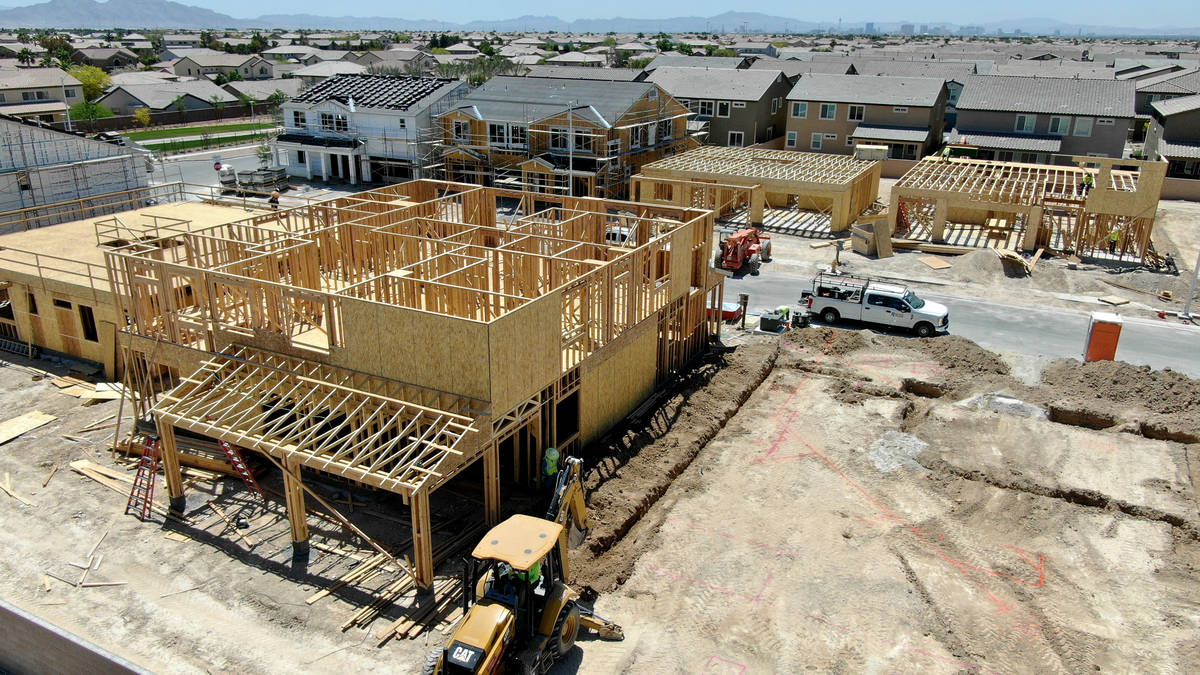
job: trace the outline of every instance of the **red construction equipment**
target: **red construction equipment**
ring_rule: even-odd
[[[260,497],[265,498],[263,491],[250,471],[237,447],[225,441],[221,441],[220,444],[227,457],[228,461],[234,469],[240,475],[247,486],[253,491],[258,493]]]
[[[139,461],[138,468],[127,504],[125,512],[129,514],[131,507],[141,520],[145,521],[149,516],[152,508],[154,488],[160,453],[160,441],[153,437],[148,437],[145,442],[143,453]]]
[[[771,241],[769,235],[761,234],[757,228],[753,227],[738,231],[723,230],[718,241],[719,250],[714,257],[714,268],[736,271],[748,266],[753,271],[757,270],[760,262],[769,261],[771,257]]]

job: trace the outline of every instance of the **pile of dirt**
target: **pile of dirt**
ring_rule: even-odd
[[[999,256],[993,250],[984,248],[958,257],[949,271],[949,276],[959,281],[989,283],[1007,277],[1005,267]]]
[[[810,327],[792,329],[785,337],[788,344],[803,350],[810,350],[828,355],[843,355],[866,347],[868,342],[863,333],[859,331],[840,330],[821,326],[810,326]]]
[[[1085,363],[1072,359],[1058,359],[1047,365],[1042,372],[1042,382],[1061,398],[1087,410],[1102,411],[1117,417],[1144,416],[1142,433],[1149,436],[1192,442],[1200,437],[1200,382],[1172,370],[1153,370],[1147,366],[1137,366],[1117,361],[1098,361]]]
[[[608,592],[624,582],[647,543],[625,535],[649,510],[772,371],[779,353],[779,338],[765,337],[752,339],[724,357],[724,364],[705,364],[683,375],[643,420],[627,420],[590,449],[586,485],[591,529],[587,545],[570,552],[577,585],[595,592]]]

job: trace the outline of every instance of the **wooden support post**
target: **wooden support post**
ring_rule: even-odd
[[[309,533],[305,507],[305,502],[302,484],[302,468],[300,463],[294,459],[284,458],[283,463],[284,468],[283,475],[286,507],[290,526],[294,553],[299,556],[307,553]]]
[[[765,197],[765,190],[762,186],[751,189],[751,197],[749,219],[749,224],[755,226],[760,226],[764,220]]]
[[[932,235],[931,237],[934,242],[945,242],[945,233],[948,208],[948,203],[946,199],[938,199],[935,204],[934,220],[932,228]]]
[[[498,524],[500,520],[500,489],[498,448],[494,441],[485,452],[483,457],[484,467],[484,481],[485,515],[487,525],[492,526]]]
[[[891,233],[895,233],[898,225],[899,201],[899,195],[898,191],[892,191],[890,197],[890,204],[887,212],[888,220],[888,228]]]
[[[173,425],[160,419],[155,419],[160,441],[160,451],[165,481],[168,490],[170,510],[180,514],[184,513],[186,507],[181,470]]]
[[[1031,207],[1027,215],[1025,233],[1021,243],[1021,250],[1031,251],[1037,249],[1037,241],[1042,224],[1043,214],[1043,208],[1039,206]]]
[[[410,502],[414,552],[414,578],[418,586],[425,591],[432,591],[434,576],[433,550],[430,520],[428,491],[424,490],[418,490],[411,495]]]

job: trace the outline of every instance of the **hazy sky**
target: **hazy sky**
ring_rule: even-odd
[[[1048,3],[1043,0],[1010,0],[983,4],[965,3],[960,0],[928,0],[916,3],[904,3],[891,0],[859,0],[853,3],[801,3],[783,0],[767,0],[747,4],[718,0],[660,0],[651,4],[641,0],[609,0],[605,2],[497,2],[493,0],[463,0],[435,3],[398,3],[393,0],[360,0],[338,4],[324,0],[261,0],[251,3],[240,0],[176,0],[242,18],[271,14],[298,14],[405,17],[459,22],[516,18],[523,15],[547,15],[569,20],[581,18],[662,18],[680,16],[712,16],[732,10],[757,12],[805,21],[859,23],[866,21],[970,24],[1031,17],[1046,18],[1081,24],[1139,27],[1191,27],[1200,25],[1200,4],[1195,0],[1150,0],[1130,2],[1111,0],[1064,0]],[[2,6],[30,5],[40,0],[0,0]]]

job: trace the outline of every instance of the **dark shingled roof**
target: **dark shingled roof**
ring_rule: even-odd
[[[1133,81],[1008,76],[990,75],[986,76],[973,76],[966,79],[957,107],[961,111],[994,111],[1129,118],[1134,116],[1135,89]]]
[[[1047,152],[1056,153],[1061,150],[1062,137],[1049,136],[996,133],[962,132],[952,132],[946,140],[951,144],[972,145],[987,149],[1036,152]]]
[[[292,99],[296,102],[315,104],[332,99],[345,104],[353,97],[355,107],[397,110],[407,110],[444,88],[456,86],[459,82],[455,79],[427,77],[359,74],[344,74],[329,78],[311,87]]]

